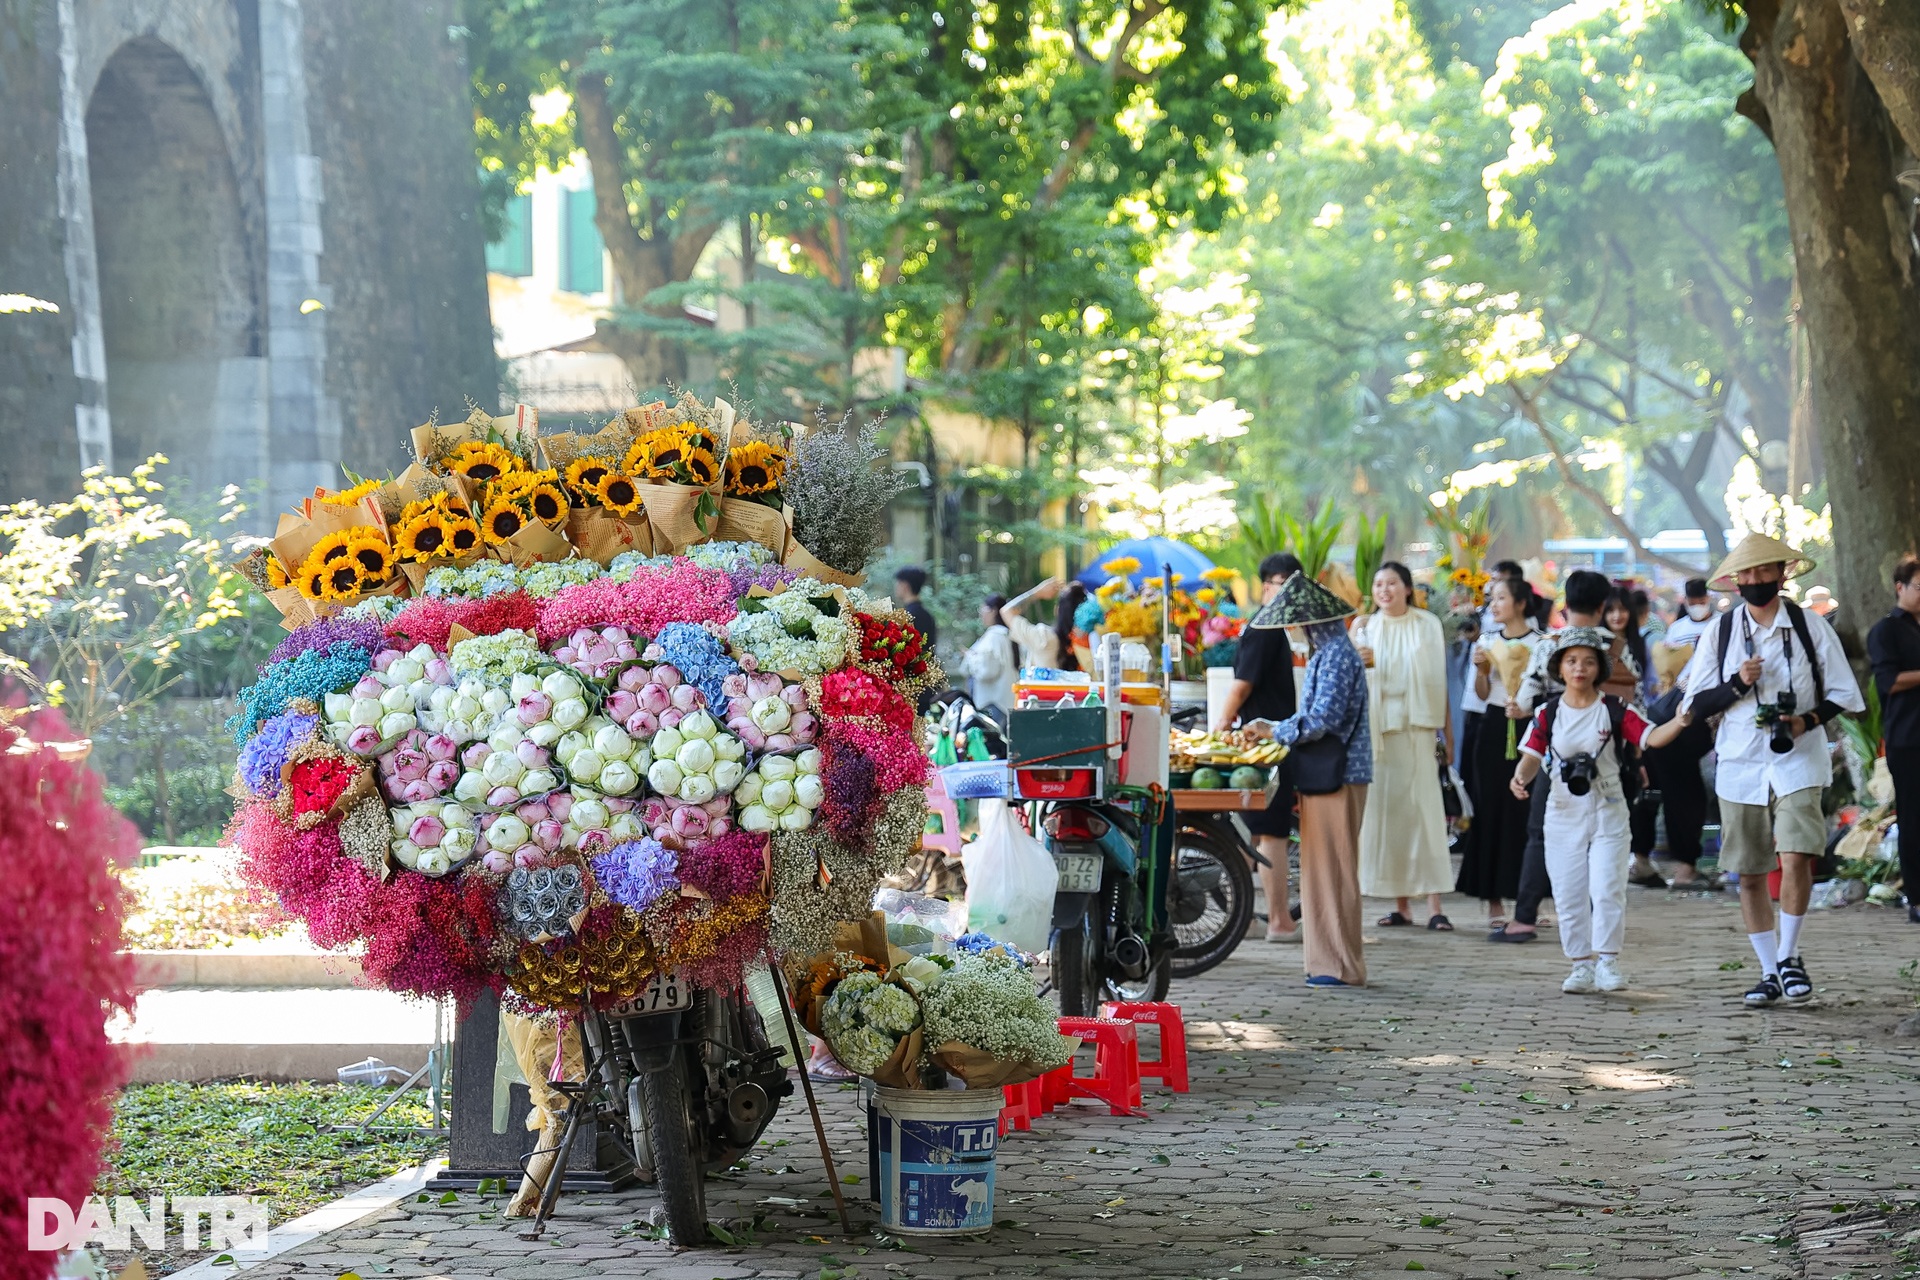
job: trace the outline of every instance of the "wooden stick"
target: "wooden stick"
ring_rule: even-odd
[[[796,1064],[813,1123],[819,1147],[844,1234],[851,1236],[853,1231],[812,1084],[806,1060],[798,1060]],[[774,985],[779,997],[788,1039],[797,1056],[806,1042],[797,1026],[794,1012],[778,962],[769,950],[767,958]]]

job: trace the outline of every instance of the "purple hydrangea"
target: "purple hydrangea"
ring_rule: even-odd
[[[296,712],[286,712],[267,719],[239,753],[238,766],[240,780],[254,796],[269,797],[278,795],[281,784],[281,771],[291,751],[309,739],[319,720],[318,715]]]
[[[591,860],[592,869],[601,888],[611,900],[636,912],[643,912],[669,894],[678,892],[681,884],[676,875],[677,855],[654,839],[643,838],[619,844]]]
[[[700,626],[688,623],[671,623],[661,629],[653,643],[661,652],[661,660],[670,663],[680,671],[685,681],[701,691],[709,708],[719,709],[727,706],[729,701],[722,685],[726,678],[739,672],[741,668],[726,652],[720,641]]]
[[[289,634],[274,650],[261,670],[310,650],[326,651],[335,643],[343,641],[376,654],[389,646],[380,623],[374,619],[356,616],[334,615],[301,625]]]
[[[756,566],[743,557],[727,572],[733,593],[736,598],[744,598],[750,589],[756,586],[771,591],[794,581],[801,576],[797,570],[775,563]]]

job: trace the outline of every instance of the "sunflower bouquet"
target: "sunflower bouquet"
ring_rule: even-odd
[[[482,487],[478,522],[482,541],[497,558],[522,567],[538,562],[563,560],[570,557],[574,549],[564,533],[571,508],[560,473],[551,469],[507,471]]]
[[[720,541],[753,542],[767,547],[778,557],[786,551],[787,529],[781,510],[780,485],[785,476],[792,456],[785,433],[775,440],[758,436],[742,439],[737,434],[726,455],[718,526],[715,536]]]
[[[647,513],[656,554],[671,554],[714,538],[720,506],[716,492],[723,475],[726,434],[700,418],[661,425],[637,437],[622,459],[622,472],[636,482]],[[727,431],[731,432],[731,406],[725,415]]]
[[[602,454],[583,454],[572,459],[564,468],[564,490],[571,504],[566,526],[567,537],[581,555],[607,567],[618,556],[629,551],[652,554],[653,538],[637,481],[623,470],[622,458]]]
[[[485,555],[485,542],[476,516],[465,498],[445,489],[438,493],[408,502],[390,528],[394,552],[416,593],[431,570],[440,567],[462,567]]]
[[[308,602],[340,608],[374,594],[396,594],[400,584],[395,579],[397,561],[383,529],[376,524],[355,524],[327,535],[316,541],[293,575],[293,585]]]
[[[539,469],[544,465],[538,431],[538,412],[529,405],[517,405],[512,415],[491,416],[476,404],[465,422],[445,425],[432,421],[411,431],[416,458],[430,471],[441,476],[456,475],[473,486],[490,484],[513,472]]]

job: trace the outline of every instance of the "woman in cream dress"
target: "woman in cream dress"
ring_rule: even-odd
[[[1411,925],[1411,898],[1424,895],[1429,901],[1429,930],[1452,931],[1439,897],[1454,887],[1436,753],[1436,735],[1446,738],[1445,756],[1450,762],[1453,750],[1446,681],[1446,644],[1443,625],[1433,613],[1412,607],[1412,577],[1405,565],[1387,561],[1376,574],[1371,588],[1376,611],[1357,622],[1352,637],[1369,668],[1370,714],[1375,776],[1368,792],[1360,839],[1360,885],[1364,895],[1394,899],[1397,908],[1378,923],[1384,927]]]

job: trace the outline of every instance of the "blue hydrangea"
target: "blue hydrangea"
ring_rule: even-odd
[[[611,900],[636,912],[643,912],[667,895],[678,892],[680,885],[677,875],[677,854],[649,837],[616,845],[590,862],[600,887]]]
[[[238,771],[241,783],[256,796],[271,797],[278,795],[281,784],[281,771],[291,751],[310,738],[319,720],[317,715],[298,712],[286,712],[267,719],[239,752]]]
[[[373,655],[360,645],[338,640],[325,650],[309,649],[288,660],[268,665],[257,682],[237,694],[242,710],[225,723],[237,743],[245,744],[264,721],[281,713],[294,699],[306,699],[319,704],[327,694],[354,683],[371,668]]]
[[[723,688],[723,680],[741,670],[738,664],[728,655],[721,642],[700,626],[687,623],[672,623],[661,629],[654,642],[661,651],[663,660],[676,667],[688,683],[701,690],[709,708],[719,709],[727,707],[728,700]]]

